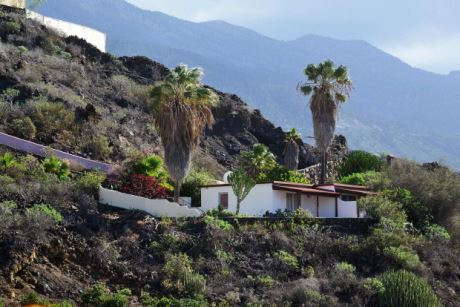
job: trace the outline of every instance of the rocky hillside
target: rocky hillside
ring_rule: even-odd
[[[51,31],[19,14],[10,13],[0,16],[0,34],[2,42],[0,46],[0,93],[2,102],[0,130],[10,134],[84,156],[110,162],[120,162],[135,152],[148,152],[161,153],[161,146],[149,112],[148,87],[168,73],[168,68],[145,57],[117,57],[101,52],[84,41],[74,37],[63,39]],[[260,142],[266,144],[281,160],[285,133],[267,120],[256,110],[252,110],[237,96],[220,92],[220,105],[213,110],[217,122],[204,136],[201,150],[195,158],[195,166],[205,167],[217,175],[235,167],[241,152]],[[315,156],[311,146],[301,143],[300,167],[305,167],[315,163]]]
[[[457,245],[444,233],[420,234],[388,222],[406,219],[394,205],[380,202],[383,208],[378,220],[347,220],[317,221],[297,213],[293,219],[260,221],[234,220],[229,212],[224,212],[224,216],[210,215],[203,218],[174,220],[154,218],[141,212],[118,210],[98,204],[95,197],[97,183],[91,173],[73,174],[69,180],[61,180],[52,173],[46,173],[36,158],[17,154],[10,166],[0,165],[0,306],[16,307],[23,303],[57,303],[53,307],[81,306],[86,307],[149,307],[172,306],[176,307],[239,306],[376,306],[386,300],[379,291],[392,285],[380,282],[381,274],[403,269],[414,273],[434,292],[444,306],[458,306],[460,286],[460,262]],[[408,287],[404,290],[411,298],[424,294],[421,303],[431,291]],[[0,146],[0,157],[8,150]],[[436,306],[420,304],[407,306]]]
[[[237,94],[276,124],[286,128],[296,127],[305,136],[311,135],[311,121],[305,99],[296,90],[297,83],[304,79],[303,68],[307,65],[329,59],[349,67],[355,88],[349,102],[343,106],[338,127],[340,133],[347,135],[351,148],[362,149],[376,153],[385,152],[422,161],[444,160],[460,170],[460,144],[458,115],[460,95],[457,90],[459,82],[458,74],[440,75],[414,68],[366,42],[357,40],[338,40],[309,34],[294,41],[275,40],[248,29],[221,21],[203,22],[191,22],[161,13],[143,10],[124,0],[49,0],[38,10],[49,16],[90,26],[107,33],[109,51],[121,55],[145,55],[171,67],[181,62],[205,68],[207,72],[206,81],[217,88]]]

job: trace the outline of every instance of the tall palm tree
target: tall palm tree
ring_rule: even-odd
[[[294,128],[291,129],[291,130],[287,132],[286,136],[284,152],[284,163],[286,167],[290,170],[297,170],[299,161],[299,153],[300,149],[298,143],[298,142],[301,138],[301,136],[299,132]]]
[[[175,182],[174,199],[177,203],[179,201],[181,185],[184,179],[189,173],[191,160],[194,151],[199,144],[200,140],[205,128],[213,124],[214,120],[211,107],[218,103],[218,96],[210,89],[205,87],[201,81],[203,73],[201,69],[197,68],[193,68],[189,69],[186,65],[181,64],[171,71],[164,80],[156,83],[151,92],[154,122],[163,143],[165,155],[165,164],[171,178]]]
[[[332,61],[328,60],[317,65],[311,64],[306,67],[304,71],[307,78],[306,82],[299,84],[298,88],[303,95],[310,96],[310,108],[312,113],[314,130],[314,135],[317,147],[321,155],[321,171],[320,184],[325,183],[326,171],[327,164],[326,154],[334,136],[339,105],[348,99],[352,88],[352,83],[349,77],[347,67],[340,65],[337,69]]]

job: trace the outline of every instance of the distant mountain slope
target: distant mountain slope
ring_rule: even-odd
[[[146,55],[169,66],[173,66],[181,62],[204,67],[206,71],[206,82],[223,90],[237,93],[253,107],[261,110],[264,115],[285,128],[296,127],[301,129],[305,137],[311,135],[311,122],[306,99],[296,92],[296,84],[303,79],[302,72],[305,65],[329,58],[350,68],[355,88],[352,98],[342,109],[338,131],[346,135],[352,148],[362,148],[375,152],[390,152],[397,155],[423,160],[442,159],[460,169],[460,122],[457,118],[460,114],[460,93],[457,89],[460,81],[457,73],[444,76],[413,68],[394,57],[362,41],[345,41],[309,35],[294,41],[285,42],[272,39],[250,30],[220,21],[197,23],[181,20],[161,13],[142,10],[121,0],[49,0],[40,10],[44,14],[94,27],[108,34],[108,47],[110,51],[119,55]]]

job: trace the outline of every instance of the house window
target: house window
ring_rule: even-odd
[[[352,195],[341,195],[341,200],[344,201],[356,201],[356,196]]]
[[[299,194],[288,194],[290,193],[286,194],[286,209],[289,211],[294,211],[301,207],[301,195]]]
[[[229,201],[228,193],[219,193],[218,199],[218,203],[220,208],[225,210],[228,209],[228,205]]]

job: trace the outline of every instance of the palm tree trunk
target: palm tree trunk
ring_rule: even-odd
[[[177,181],[176,182],[174,192],[174,202],[178,203],[179,204],[180,197],[181,181],[179,180]]]
[[[326,151],[324,151],[322,152],[321,163],[321,169],[320,180],[320,184],[325,184],[326,178],[327,158],[326,160]]]
[[[239,215],[240,207],[240,203],[241,203],[238,199],[237,202],[236,215]]]

